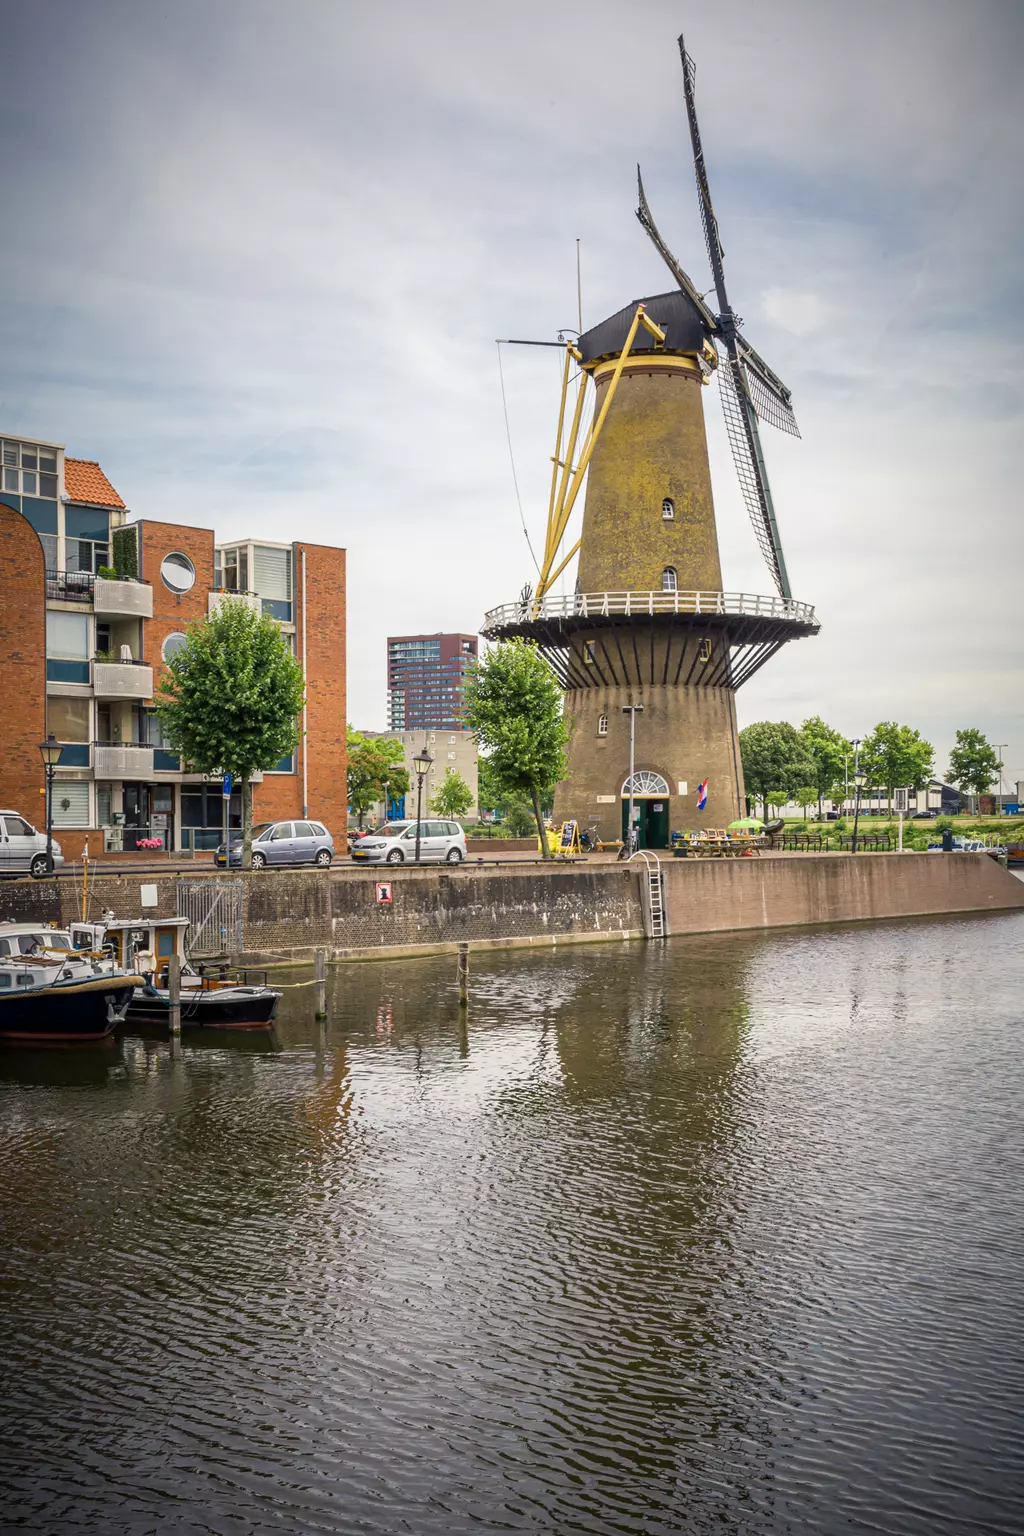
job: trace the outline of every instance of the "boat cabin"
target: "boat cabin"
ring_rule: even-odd
[[[77,922],[70,925],[71,945],[78,950],[109,950],[119,965],[132,970],[135,954],[150,953],[155,956],[157,971],[163,970],[171,956],[177,954],[184,968],[187,960],[184,941],[189,922],[186,917],[116,919],[111,915],[96,923]]]

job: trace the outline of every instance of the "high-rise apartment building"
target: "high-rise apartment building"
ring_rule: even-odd
[[[388,637],[388,724],[391,731],[442,730],[461,729],[463,715],[463,692],[467,674],[477,658],[478,636],[462,634],[436,634]]]
[[[264,819],[315,816],[340,835],[346,824],[345,551],[315,544],[244,540],[218,545],[212,530],[130,517],[125,504],[97,463],[65,457],[63,446],[10,438],[0,441],[2,484],[0,488],[0,652],[5,670],[7,704],[0,719],[0,805],[17,810],[38,826],[43,819],[41,741],[51,731],[63,746],[52,797],[54,823],[66,855],[76,857],[88,833],[92,855],[155,843],[166,850],[201,850],[219,841],[222,811],[219,782],[193,771],[164,737],[153,699],[166,663],[185,640],[187,625],[214,613],[222,602],[237,601],[275,619],[305,672],[306,704],[296,750],[263,773],[254,791],[255,815]],[[240,809],[236,792],[230,812],[237,826]]]

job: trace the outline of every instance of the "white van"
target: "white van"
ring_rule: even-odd
[[[0,875],[10,875],[30,873],[39,879],[48,873],[46,853],[46,832],[40,833],[17,812],[10,810],[0,810]],[[61,867],[65,861],[59,844],[55,839],[52,843],[53,860],[55,868]]]

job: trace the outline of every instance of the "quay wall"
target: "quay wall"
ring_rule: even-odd
[[[176,914],[179,884],[229,880],[242,889],[244,958],[250,962],[305,961],[321,947],[335,960],[437,953],[466,940],[478,946],[539,945],[642,937],[644,930],[644,872],[637,864],[596,863],[489,868],[429,868],[392,871],[347,869],[286,871],[142,875],[130,872],[98,876],[90,885],[90,915],[109,907],[120,918],[142,915],[142,886],[156,887],[155,917]],[[668,933],[688,934],[1024,908],[1024,885],[985,854],[920,855],[912,853],[773,857],[730,861],[663,860]],[[20,881],[0,882],[0,918],[68,923],[79,917],[80,889],[76,881]],[[391,903],[377,903],[377,882],[383,879],[391,886]]]
[[[796,926],[875,919],[1003,910],[1024,906],[1024,885],[987,854],[863,853],[859,854],[786,855],[756,859],[718,860],[664,859],[667,929],[672,934]]]

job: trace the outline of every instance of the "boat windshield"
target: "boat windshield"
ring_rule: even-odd
[[[66,934],[49,932],[28,933],[0,938],[0,958],[8,958],[14,955],[31,955],[35,950],[52,949],[70,950],[70,942]]]

